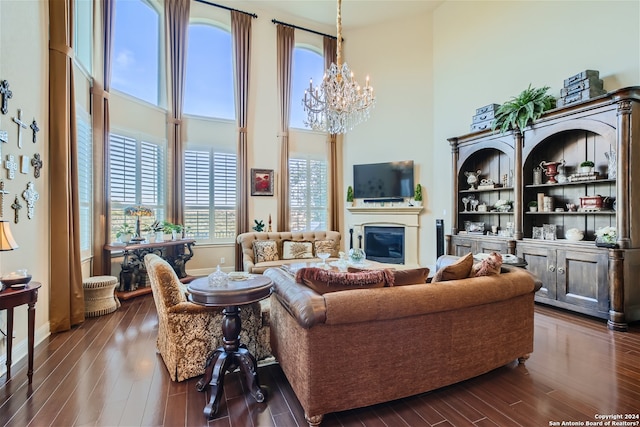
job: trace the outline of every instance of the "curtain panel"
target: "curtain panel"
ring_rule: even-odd
[[[280,122],[279,125],[280,147],[280,185],[278,217],[278,227],[279,231],[289,231],[290,227],[289,220],[290,213],[289,190],[289,140],[288,133],[289,129],[291,97],[292,75],[292,60],[295,37],[293,28],[285,25],[277,24],[277,85],[279,101]]]
[[[341,203],[338,197],[341,193],[338,187],[340,166],[338,163],[338,135],[334,134],[328,134],[328,176],[329,180],[328,199],[328,218],[327,229],[340,231]],[[329,69],[332,62],[336,59],[337,49],[337,39],[328,36],[324,36],[323,41],[323,47],[325,70]]]
[[[51,332],[58,332],[66,330],[84,321],[84,300],[81,269],[77,158],[77,148],[73,68],[73,0],[49,0],[50,39],[49,44],[49,118],[50,188],[56,188],[56,197],[51,198],[50,207],[50,315],[49,319]]]
[[[249,89],[250,81],[249,77],[251,50],[251,15],[233,10],[231,14],[232,38],[234,62],[235,82],[236,113],[238,130],[237,153],[237,201],[236,234],[240,234],[249,231],[248,196],[249,191],[248,148],[248,140],[247,129],[248,121]],[[242,247],[236,243],[235,260],[235,267],[237,271],[243,271],[242,258]]]

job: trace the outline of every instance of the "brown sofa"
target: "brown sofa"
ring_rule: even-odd
[[[243,233],[237,236],[237,243],[241,245],[243,256],[243,269],[247,272],[257,274],[263,273],[267,268],[280,266],[286,264],[305,262],[319,262],[320,258],[288,259],[282,259],[282,242],[286,240],[303,241],[330,240],[334,241],[336,256],[340,248],[341,234],[336,231],[307,231],[303,232],[251,232]],[[278,242],[279,250],[279,260],[275,261],[256,262],[254,258],[254,252],[253,243],[257,240],[272,240]]]
[[[541,283],[525,269],[504,266],[500,275],[449,281],[439,283],[338,291],[321,295],[306,286],[296,283],[295,278],[280,268],[270,268],[263,273],[274,281],[270,318],[272,350],[305,411],[305,416],[310,426],[319,425],[324,414],[372,405],[425,392],[480,375],[517,359],[522,363],[533,350],[533,326],[534,294]],[[452,257],[445,256],[438,260],[437,268],[452,261]]]

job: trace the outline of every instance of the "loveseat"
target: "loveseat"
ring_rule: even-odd
[[[307,231],[303,232],[251,232],[243,233],[237,236],[237,243],[241,245],[243,257],[243,268],[247,273],[262,274],[267,268],[302,262],[317,262],[321,260],[316,257],[316,250],[319,245],[331,249],[332,258],[336,258],[340,249],[341,234],[336,231]],[[310,251],[307,255],[287,253],[285,242],[294,242],[309,243]],[[274,243],[271,252],[263,251],[262,259],[256,258],[256,254],[260,255],[255,246],[255,241],[259,244]],[[300,256],[309,256],[304,259]]]
[[[303,408],[310,426],[319,425],[324,414],[372,405],[425,392],[477,376],[516,360],[523,362],[533,350],[534,293],[542,284],[525,269],[503,266],[500,275],[452,280],[439,283],[423,283],[400,286],[350,289],[320,294],[304,284],[296,283],[294,276],[280,268],[270,268],[263,273],[274,281],[270,318],[272,350]],[[455,257],[445,256],[438,259],[437,269],[454,261]]]

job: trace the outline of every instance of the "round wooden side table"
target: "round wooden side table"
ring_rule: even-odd
[[[210,401],[205,407],[203,412],[208,419],[212,419],[218,410],[223,388],[225,374],[234,370],[238,367],[244,375],[247,387],[254,398],[259,403],[264,401],[265,396],[259,384],[256,359],[240,341],[241,321],[239,314],[240,306],[257,302],[271,295],[272,289],[272,284],[271,280],[263,276],[250,275],[246,280],[229,280],[225,287],[211,287],[206,277],[193,280],[188,286],[189,294],[189,300],[197,304],[212,307],[224,307],[222,325],[223,345],[217,348],[207,359],[204,376],[197,382],[197,391],[203,391],[208,383],[210,387]]]

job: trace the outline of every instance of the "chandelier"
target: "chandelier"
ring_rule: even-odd
[[[341,0],[338,0],[337,17],[337,55],[336,62],[331,64],[326,72],[320,85],[313,89],[313,81],[310,80],[309,89],[305,91],[304,99],[302,101],[307,117],[304,123],[312,129],[318,131],[325,131],[332,134],[344,134],[351,130],[360,123],[367,120],[375,103],[373,87],[369,85],[369,80],[367,76],[365,87],[362,89],[354,78],[353,74],[346,62],[342,64],[341,4]]]

